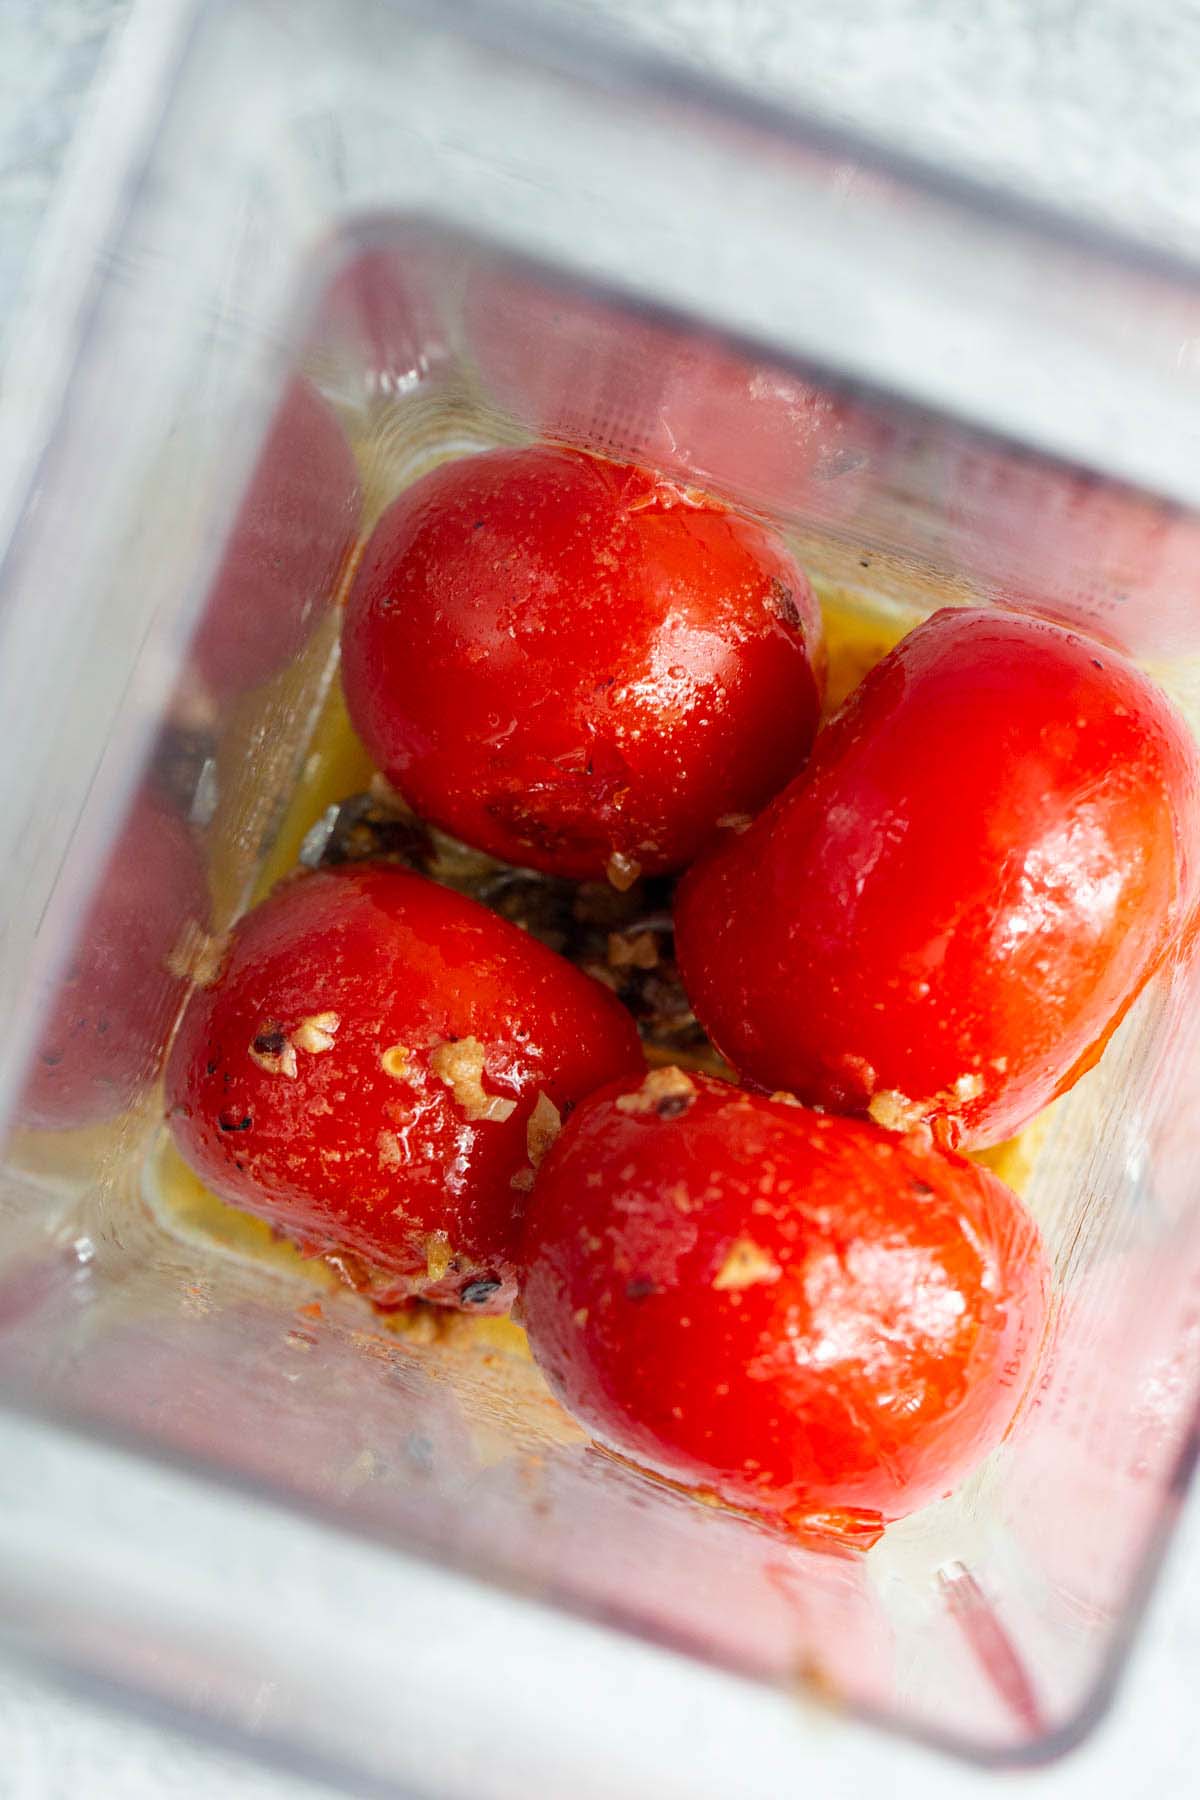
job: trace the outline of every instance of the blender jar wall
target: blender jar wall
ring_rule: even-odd
[[[212,598],[246,492],[297,364],[359,446],[364,519],[435,458],[544,430],[705,482],[782,522],[817,575],[884,608],[1012,593],[1158,657],[1184,700],[1196,625],[1173,572],[1191,566],[1191,372],[1174,353],[1197,313],[1187,272],[1149,268],[806,130],[541,37],[526,55],[519,19],[489,13],[460,35],[430,10],[367,3],[336,9],[313,0],[281,15],[265,4],[196,11],[150,152],[95,288],[65,407],[39,469],[40,493],[8,552],[0,682],[27,751],[6,815],[0,880],[11,923],[2,994],[16,1023],[4,1050],[12,1099],[118,818],[178,696],[205,661],[192,627]],[[830,1683],[861,1709],[979,1755],[1028,1753],[1074,1730],[1118,1660],[1186,1452],[1195,1383],[1182,1357],[1200,1253],[1189,1200],[1197,1131],[1190,970],[1181,964],[1145,998],[1099,1071],[1059,1110],[1030,1194],[1058,1263],[1060,1329],[1034,1407],[963,1493],[891,1534],[869,1565],[842,1565],[761,1537],[597,1457],[506,1356],[446,1381],[447,1345],[389,1345],[348,1302],[305,1324],[297,1287],[163,1234],[141,1198],[154,1094],[99,1147],[91,1139],[51,1171],[18,1142],[8,1177],[1,1374],[14,1399],[286,1494],[332,1519],[772,1680]],[[209,723],[226,752],[231,863],[213,906],[230,917],[280,859],[278,826],[333,683],[332,616],[318,613],[294,660],[220,706]],[[1036,456],[1040,450],[1158,489],[1162,500]]]

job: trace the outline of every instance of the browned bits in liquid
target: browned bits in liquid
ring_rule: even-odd
[[[648,929],[637,932],[614,931],[609,933],[607,958],[610,967],[616,970],[634,968],[647,971],[656,967],[659,960],[658,942],[654,933]]]
[[[619,851],[614,851],[607,861],[605,870],[608,881],[620,892],[628,891],[638,879],[641,873],[641,865],[634,859]]]

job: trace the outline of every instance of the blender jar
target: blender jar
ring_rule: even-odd
[[[238,912],[325,841],[341,801],[371,779],[340,713],[336,601],[363,535],[391,496],[443,458],[540,436],[647,463],[773,521],[834,609],[878,646],[941,604],[1014,603],[1078,625],[1133,653],[1199,721],[1195,400],[1200,293],[1195,274],[572,35],[524,13],[359,0],[164,8],[102,189],[40,333],[36,393],[6,492],[0,685],[11,747],[0,824],[0,1091],[9,1123],[0,1193],[0,1381],[10,1450],[0,1619],[7,1641],[72,1672],[246,1733],[298,1766],[391,1784],[505,1793],[553,1778],[568,1739],[596,1760],[573,1792],[651,1777],[663,1791],[701,1792],[643,1727],[618,1744],[588,1705],[599,1668],[683,1717],[701,1708],[726,1734],[703,1779],[730,1787],[740,1734],[755,1733],[770,1792],[813,1730],[803,1693],[981,1762],[1040,1759],[1069,1745],[1097,1716],[1118,1675],[1193,1459],[1200,1279],[1197,968],[1182,954],[1157,976],[1095,1069],[1051,1112],[1021,1174],[1054,1264],[1054,1319],[1036,1384],[1007,1440],[953,1497],[896,1526],[865,1558],[785,1542],[604,1456],[550,1398],[511,1330],[400,1333],[198,1190],[162,1143],[158,1070],[185,992]],[[79,1074],[68,1046],[102,1018]]]

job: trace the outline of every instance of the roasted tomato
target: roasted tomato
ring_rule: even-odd
[[[147,789],[136,800],[92,900],[63,975],[51,999],[44,1028],[18,1108],[18,1122],[34,1128],[66,1128],[98,1123],[121,1113],[154,1078],[173,1017],[183,997],[188,960],[201,943],[208,918],[207,888],[200,853],[184,820]]]
[[[949,1491],[1005,1432],[1030,1375],[1045,1321],[1045,1267],[1037,1230],[1012,1192],[985,1169],[862,1121],[815,1113],[788,1099],[756,1097],[711,1078],[667,1068],[594,1094],[575,1111],[542,1166],[523,1244],[523,1317],[535,1355],[562,1400],[603,1442],[669,1478],[804,1528],[868,1543],[884,1524]]]
[[[640,1044],[630,1016],[600,984],[466,897],[394,867],[360,865],[303,875],[283,885],[238,925],[218,981],[193,993],[169,1060],[166,1079],[169,1119],[182,1154],[215,1193],[263,1217],[309,1253],[339,1256],[346,1277],[388,1303],[414,1295],[482,1311],[501,1311],[512,1299],[513,1236],[535,1164],[565,1109],[598,1084],[641,1066]]]
[[[359,478],[351,447],[332,409],[308,381],[298,378],[288,388],[267,438],[231,534],[192,647],[192,668],[214,698],[223,699],[247,690],[278,670],[304,646],[322,607],[332,601],[338,578],[355,538],[361,506]]]
[[[1193,739],[1162,694],[1122,656],[1065,628],[1021,615],[974,609],[939,612],[917,628],[869,674],[823,734],[807,769],[753,825],[688,874],[676,899],[677,948],[684,981],[697,1013],[725,1055],[753,1082],[838,1111],[863,1112],[901,1129],[941,1114],[970,1146],[993,1144],[1012,1135],[1099,1058],[1105,1043],[1194,908],[1200,860],[1200,787]]]
[[[370,753],[422,817],[512,863],[577,878],[609,875],[619,883],[686,864],[724,819],[754,811],[801,765],[812,741],[819,711],[819,614],[808,581],[780,546],[750,522],[642,470],[566,451],[538,448],[486,453],[440,467],[399,497],[383,517],[365,551],[348,603],[343,634],[344,681],[349,712]]]

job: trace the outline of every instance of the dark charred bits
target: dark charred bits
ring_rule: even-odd
[[[707,1042],[686,998],[676,967],[670,920],[675,881],[667,877],[644,878],[622,893],[606,882],[579,883],[510,866],[425,827],[384,796],[368,792],[353,796],[341,804],[318,859],[323,866],[369,859],[399,862],[474,898],[607,985],[631,1011],[646,1042],[668,1054],[705,1050]],[[650,969],[613,959],[612,935],[631,942],[651,932],[658,953]]]
[[[1098,671],[1102,671],[1104,666],[1101,660],[1096,658],[1091,659],[1093,667]]]
[[[424,873],[435,855],[430,834],[420,822],[410,815],[402,814],[383,800],[367,792],[348,797],[338,809],[320,855],[321,866],[335,866],[367,860],[395,862]]]
[[[222,1132],[233,1133],[239,1133],[248,1130],[252,1124],[252,1115],[246,1114],[235,1120],[230,1118],[228,1114],[220,1114],[217,1121],[218,1127]]]
[[[914,1181],[912,1188],[913,1194],[919,1199],[929,1199],[933,1197],[934,1191],[932,1187],[921,1181]]]
[[[500,1288],[502,1284],[499,1279],[492,1277],[484,1277],[465,1284],[460,1291],[459,1300],[466,1305],[480,1305],[486,1303]]]
[[[219,1066],[219,1058],[214,1057],[207,1060],[205,1066],[205,1072],[207,1076],[211,1076],[215,1074]]]
[[[693,1103],[693,1097],[685,1094],[672,1094],[664,1096],[655,1103],[654,1112],[660,1119],[669,1119],[677,1117],[686,1112]]]
[[[252,1043],[252,1051],[261,1056],[280,1056],[288,1043],[285,1034],[279,1026],[271,1026],[258,1033]],[[216,1064],[210,1064],[209,1073],[214,1072]]]
[[[630,1280],[626,1285],[626,1297],[632,1301],[642,1300],[655,1294],[657,1290],[655,1282],[647,1278],[637,1277]]]

